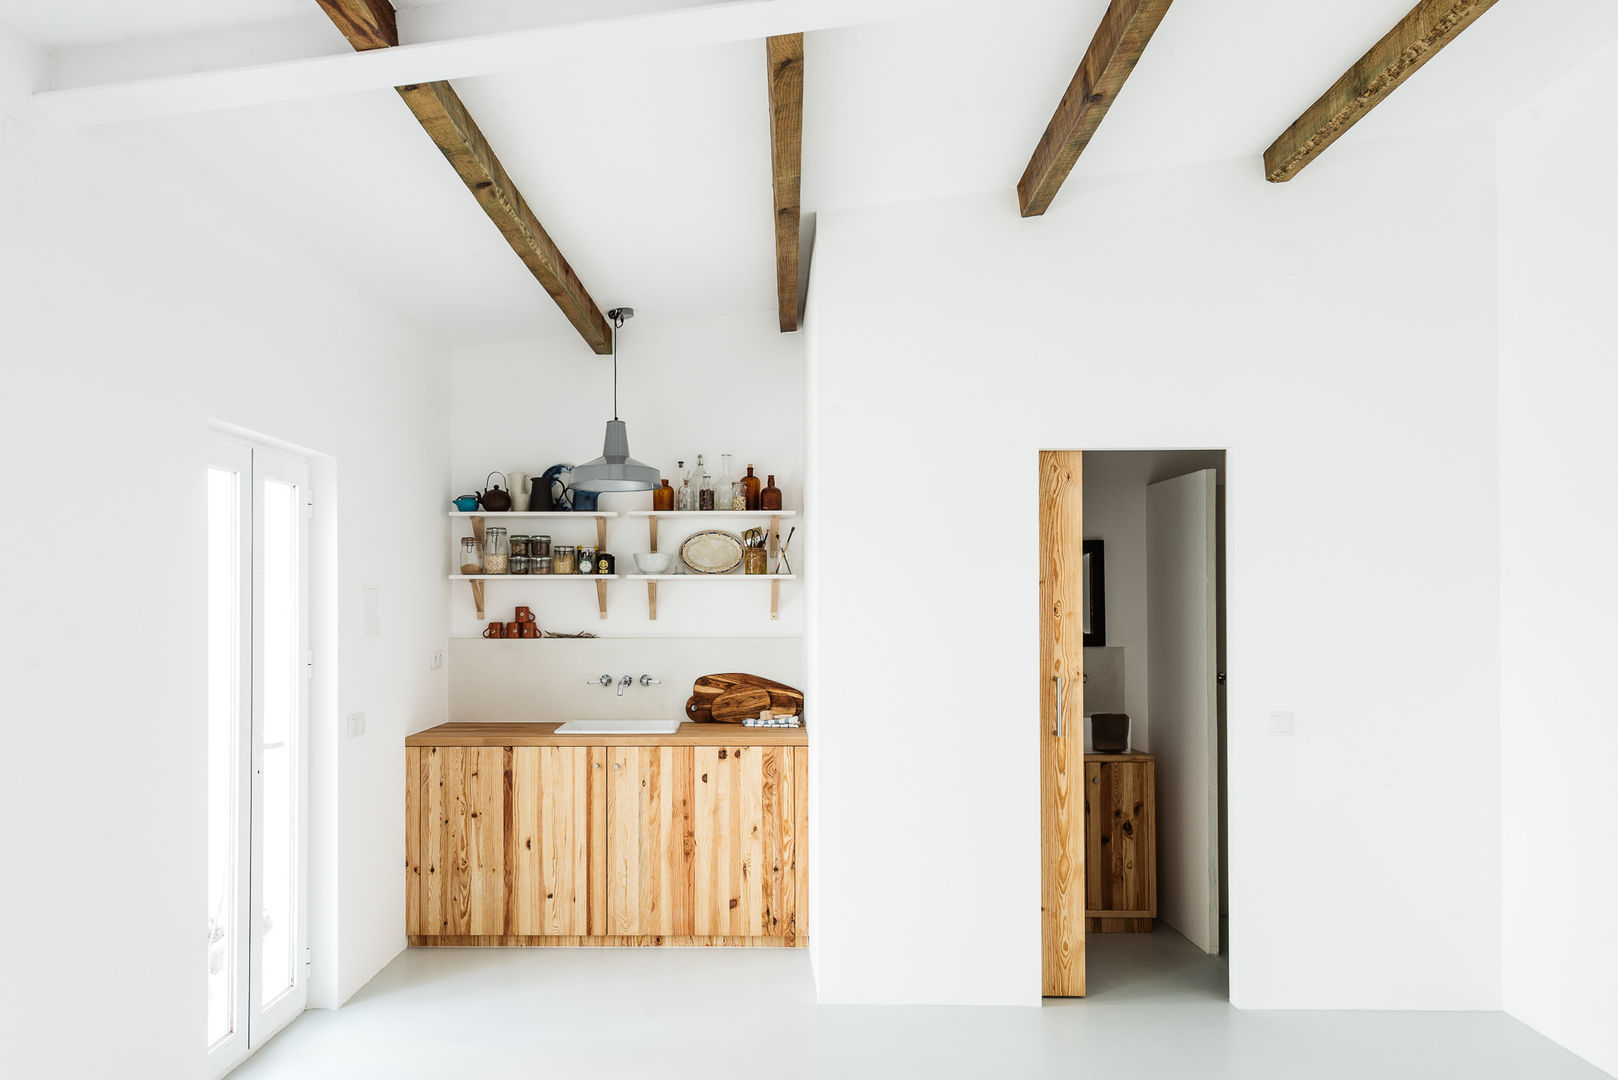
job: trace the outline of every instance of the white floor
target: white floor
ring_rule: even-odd
[[[1127,1077],[1352,1080],[1453,1076],[1471,1079],[1597,1080],[1605,1075],[1504,1014],[1490,1013],[1242,1012],[1228,1006],[1225,962],[1205,956],[1171,930],[1148,935],[1108,935],[1091,938],[1090,997],[1031,1008],[820,1007],[814,1003],[807,955],[801,950],[514,949],[504,950],[415,949],[400,956],[341,1010],[308,1012],[235,1073],[231,1080],[478,1077],[843,1078]]]

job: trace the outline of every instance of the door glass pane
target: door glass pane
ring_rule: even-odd
[[[208,739],[207,748],[208,806],[208,1042],[211,1047],[234,1031],[236,971],[243,958],[237,952],[236,914],[239,847],[239,745],[236,737],[240,723],[241,590],[240,477],[235,471],[214,467],[208,472]]]
[[[263,805],[263,906],[260,914],[262,941],[261,999],[266,1006],[295,983],[296,864],[298,853],[294,842],[298,810],[296,776],[298,719],[302,701],[303,663],[299,617],[300,537],[297,485],[271,480],[264,487],[263,632],[263,713],[260,726]]]

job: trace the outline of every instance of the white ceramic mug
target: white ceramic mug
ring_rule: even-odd
[[[529,511],[533,479],[530,475],[522,472],[511,472],[507,474],[509,492],[513,500],[512,511]]]

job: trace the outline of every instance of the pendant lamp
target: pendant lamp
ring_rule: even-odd
[[[602,455],[573,469],[569,486],[581,492],[621,492],[653,490],[659,486],[659,470],[629,457],[626,423],[617,417],[617,338],[623,323],[635,314],[632,308],[618,307],[607,313],[613,325],[614,419],[607,421]]]

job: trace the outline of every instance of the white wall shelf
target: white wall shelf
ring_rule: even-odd
[[[449,514],[450,519],[468,519],[479,544],[484,544],[486,523],[490,518],[498,521],[530,519],[575,519],[594,522],[598,550],[606,550],[606,524],[608,519],[618,518],[620,514],[614,511],[518,511],[496,512],[451,510]],[[450,578],[469,581],[478,619],[486,619],[484,598],[485,580],[527,580],[576,577],[586,580],[598,580],[598,608],[602,619],[607,618],[606,580],[616,579],[616,575],[471,575],[451,574]]]
[[[532,518],[563,519],[587,519],[598,518],[605,519],[621,517],[620,513],[613,511],[559,511],[541,512],[519,511],[493,512],[480,510],[476,511],[461,511],[456,510],[448,512],[451,518],[476,518],[507,519]]]
[[[700,519],[767,520],[767,550],[770,558],[778,558],[780,550],[780,519],[797,516],[796,510],[768,510],[746,511],[731,510],[693,511],[628,511],[626,516],[647,519],[650,551],[658,552],[658,519],[676,519],[688,521]],[[648,596],[648,618],[654,622],[657,618],[657,590],[660,581],[685,581],[700,578],[745,579],[770,582],[770,611],[772,620],[778,620],[780,581],[796,579],[794,574],[745,575],[661,574],[656,575],[632,574],[628,576],[645,582]]]
[[[797,510],[757,510],[753,511],[717,510],[709,511],[627,511],[623,516],[639,518],[718,518],[722,517],[739,518],[776,518],[796,516]]]
[[[534,582],[581,582],[618,580],[625,575],[613,574],[495,574],[449,574],[450,580]]]

